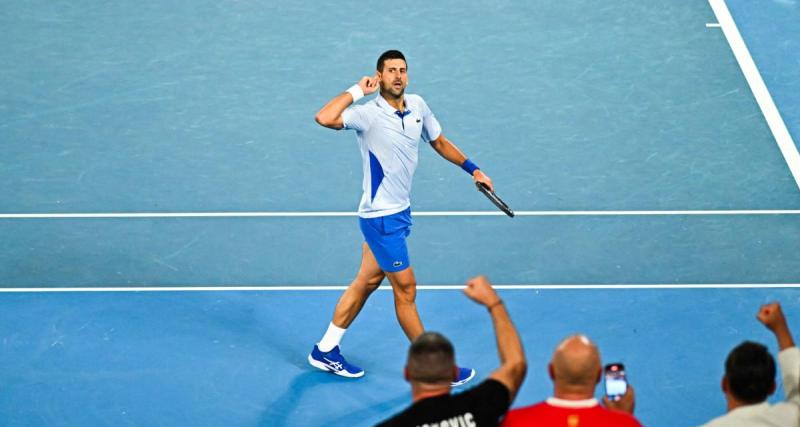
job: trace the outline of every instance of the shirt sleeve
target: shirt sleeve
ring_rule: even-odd
[[[426,142],[431,142],[437,139],[442,134],[442,129],[440,124],[433,113],[423,99],[420,97],[423,126],[421,138]]]
[[[366,105],[357,104],[359,105],[352,105],[343,111],[341,116],[343,120],[344,129],[352,129],[361,132],[365,131],[369,128],[370,120]]]
[[[785,396],[785,401],[800,404],[800,350],[796,347],[791,347],[781,351],[778,355],[778,359],[782,377]]]
[[[509,390],[500,382],[493,379],[487,379],[475,388],[464,393],[470,393],[470,399],[472,403],[472,407],[476,408],[488,418],[496,420],[505,415],[509,408],[511,403]]]

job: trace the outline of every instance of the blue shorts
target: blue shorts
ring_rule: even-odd
[[[373,218],[359,218],[359,224],[363,235],[369,247],[375,256],[381,269],[386,272],[396,272],[404,270],[410,266],[406,241],[406,237],[410,234],[411,220],[411,210],[409,208],[401,212],[386,216]]]

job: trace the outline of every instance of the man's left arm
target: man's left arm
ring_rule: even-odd
[[[441,156],[452,163],[460,167],[472,176],[474,181],[484,183],[494,192],[492,180],[484,173],[461,152],[457,146],[441,133],[436,139],[430,142],[431,147]]]

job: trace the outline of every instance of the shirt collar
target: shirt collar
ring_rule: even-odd
[[[408,109],[408,103],[404,96],[405,107],[406,105],[406,110],[401,113],[400,111],[391,106],[388,102],[382,95],[378,94],[376,103],[387,113],[393,115],[402,116],[401,118],[411,113],[410,109]]]
[[[546,401],[548,405],[564,408],[590,408],[598,405],[598,401],[594,398],[582,400],[570,400],[562,399],[554,397],[550,397]]]
[[[756,404],[747,405],[738,407],[730,411],[728,415],[734,416],[736,417],[741,416],[745,416],[754,412],[760,412],[764,410],[769,407],[769,403],[766,401]]]

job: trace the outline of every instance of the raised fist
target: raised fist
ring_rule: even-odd
[[[500,299],[488,280],[485,276],[477,276],[467,281],[466,287],[463,292],[471,299],[476,302],[485,306],[490,306],[498,302]]]

